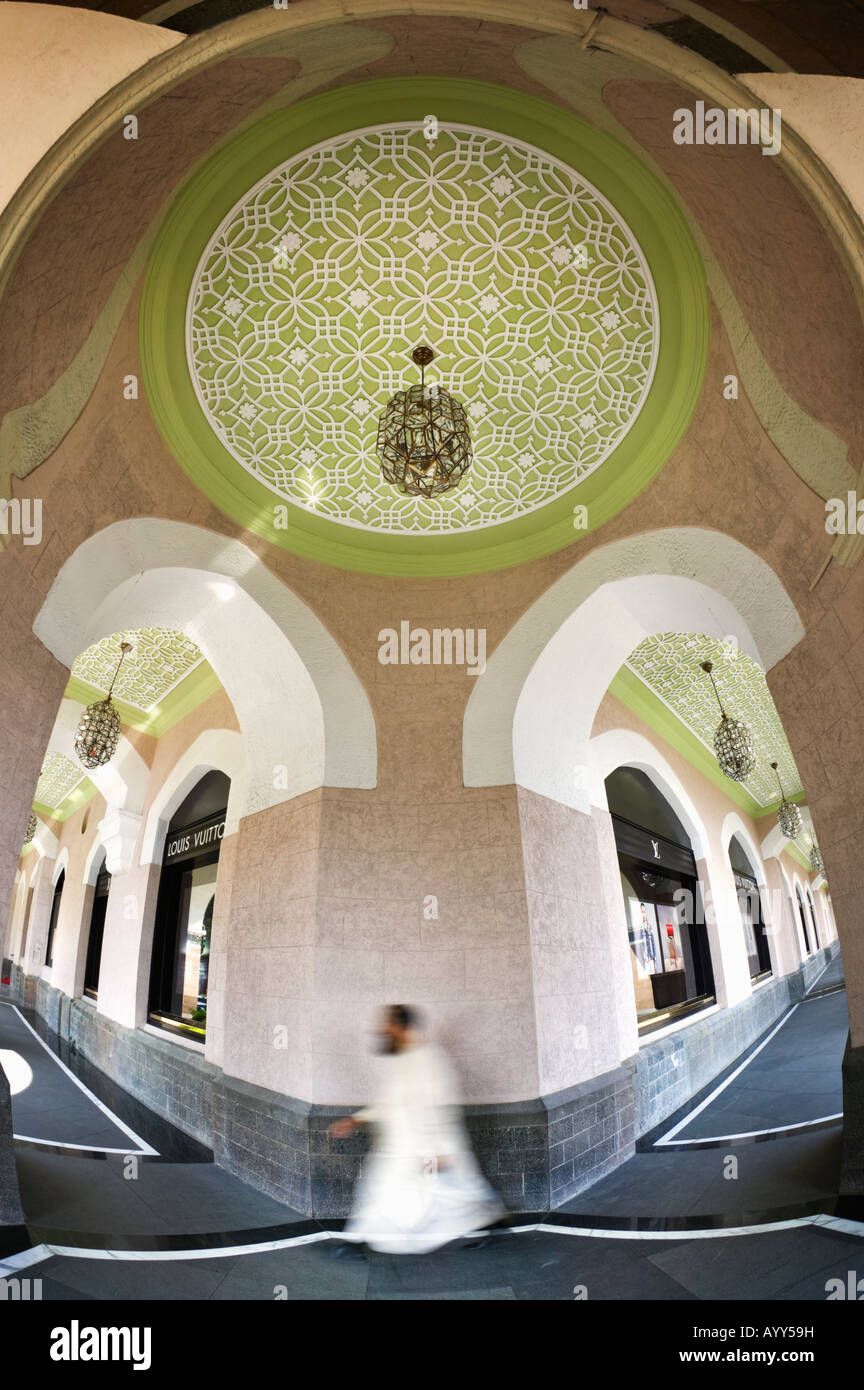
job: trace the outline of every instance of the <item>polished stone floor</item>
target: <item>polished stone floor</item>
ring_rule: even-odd
[[[53,1042],[42,1024],[9,1004],[0,1004],[0,1049],[17,1075],[13,1105],[19,1176],[27,1228],[0,1228],[0,1277],[26,1271],[41,1280],[43,1300],[571,1300],[581,1295],[596,1300],[825,1300],[826,1280],[844,1276],[864,1258],[864,1212],[836,1202],[840,1147],[840,1064],[848,1026],[841,963],[835,959],[813,986],[809,995],[701,1096],[644,1140],[632,1160],[553,1213],[517,1214],[483,1241],[459,1242],[424,1257],[362,1253],[339,1242],[339,1222],[312,1221],[215,1167],[202,1147],[180,1135],[87,1064]]]

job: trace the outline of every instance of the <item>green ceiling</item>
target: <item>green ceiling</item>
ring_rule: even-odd
[[[159,737],[221,686],[218,679],[196,645],[181,631],[153,627],[117,632],[91,646],[75,660],[65,696],[84,705],[104,698],[117,665],[122,640],[132,645],[120,668],[112,697],[124,726]]]
[[[756,662],[731,642],[721,642],[698,633],[662,633],[645,639],[632,653],[609,687],[611,693],[653,728],[753,819],[759,819],[776,809],[780,796],[770,763],[776,760],[787,798],[803,802],[805,791],[763,672]],[[717,764],[712,737],[721,717],[709,677],[700,669],[701,661],[713,661],[713,675],[725,710],[730,717],[743,720],[751,730],[757,755],[757,766],[743,785],[725,776]],[[797,840],[786,847],[807,871],[814,838],[807,825]]]
[[[141,309],[140,340],[146,390],[156,421],[179,462],[217,504],[244,526],[288,549],[349,568],[392,574],[463,573],[514,564],[578,540],[573,507],[586,506],[588,531],[608,520],[651,480],[681,437],[699,394],[707,346],[707,305],[700,257],[670,195],[629,150],[555,106],[486,83],[402,78],[339,89],[271,115],[224,146],[190,178],[171,207],[152,251]],[[390,395],[416,378],[409,350],[424,339],[440,354],[430,374],[465,403],[472,423],[475,462],[459,489],[432,501],[404,497],[381,479],[374,449],[378,416]],[[423,119],[431,112],[438,122],[432,138]]]
[[[45,757],[37,786],[32,809],[37,815],[63,821],[95,795],[97,790],[82,767],[75,759],[56,752],[48,752]]]
[[[105,698],[117,665],[122,640],[129,641],[132,649],[121,664],[112,699],[123,726],[159,738],[221,687],[219,680],[195,644],[181,631],[154,627],[117,632],[86,649],[74,662],[64,697],[83,706]],[[98,792],[96,786],[76,759],[70,738],[68,755],[53,750],[45,756],[32,808],[38,816],[64,821]]]

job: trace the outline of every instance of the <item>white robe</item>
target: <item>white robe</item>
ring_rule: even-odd
[[[470,1146],[458,1102],[458,1084],[446,1054],[434,1044],[424,1042],[386,1059],[379,1098],[373,1105],[357,1113],[356,1119],[374,1124],[373,1147],[364,1164],[345,1238],[365,1242],[373,1249],[393,1253],[426,1253],[500,1218],[507,1210],[483,1177]],[[437,1159],[447,1162],[438,1172]]]

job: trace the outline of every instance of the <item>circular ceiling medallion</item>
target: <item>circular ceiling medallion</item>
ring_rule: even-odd
[[[547,506],[602,466],[633,424],[652,384],[659,342],[659,317],[652,275],[629,227],[599,190],[561,160],[516,138],[441,119],[431,141],[418,121],[352,131],[292,156],[248,191],[216,228],[196,269],[187,306],[187,360],[199,403],[220,441],[238,463],[285,501],[347,526],[388,533],[450,534],[495,525]],[[378,418],[391,395],[415,380],[409,352],[418,341],[433,343],[437,355],[432,377],[463,402],[471,422],[474,462],[462,484],[445,497],[404,496],[383,480],[375,449]]]
[[[397,79],[338,89],[271,114],[227,143],[189,178],[167,213],[151,251],[141,308],[140,343],[145,387],[154,418],[179,462],[213,501],[244,527],[291,551],[345,567],[381,573],[440,574],[499,568],[562,548],[618,513],[655,475],[681,438],[698,399],[707,352],[708,310],[700,255],[673,196],[630,150],[556,106],[490,84],[446,79]],[[375,450],[378,418],[390,397],[417,380],[410,351],[424,341],[437,353],[430,375],[464,404],[471,422],[474,463],[457,489],[434,498],[403,495],[383,479]]]

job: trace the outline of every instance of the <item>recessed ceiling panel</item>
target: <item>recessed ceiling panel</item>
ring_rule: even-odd
[[[198,169],[174,200],[151,252],[141,309],[140,342],[147,397],[157,423],[178,462],[215,503],[247,529],[289,550],[348,568],[395,574],[464,573],[514,564],[572,543],[622,510],[661,468],[689,424],[703,378],[709,323],[702,262],[685,220],[669,190],[626,147],[557,106],[490,84],[448,79],[398,79],[337,89],[273,114],[239,134]],[[457,488],[434,499],[407,496],[382,478],[376,450],[377,421],[391,395],[418,380],[410,351],[424,341],[438,354],[426,376],[464,403],[472,427],[474,463]]]
[[[195,273],[187,308],[187,360],[201,408],[232,458],[284,500],[350,527],[385,533],[451,534],[502,523],[541,509],[599,469],[630,429],[651,388],[659,342],[659,317],[653,278],[633,233],[608,200],[574,168],[523,140],[442,119],[431,140],[418,121],[353,131],[293,156],[247,192],[214,232]],[[375,448],[378,418],[389,396],[419,377],[408,355],[422,341],[439,355],[427,376],[461,399],[471,421],[474,461],[466,481],[444,497],[407,497],[383,482]]]

